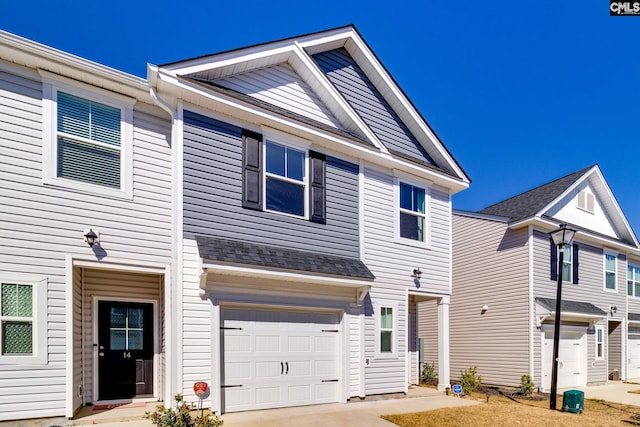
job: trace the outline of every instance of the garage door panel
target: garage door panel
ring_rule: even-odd
[[[569,332],[563,331],[560,335],[558,354],[558,367],[557,388],[568,388],[586,385],[586,357],[587,353],[584,347],[584,340],[585,334],[582,332]],[[545,335],[543,353],[544,361],[543,386],[546,390],[550,388],[553,362],[553,331],[546,331]]]
[[[640,334],[631,334],[630,332],[628,343],[629,352],[628,361],[628,378],[640,378]]]
[[[223,410],[227,412],[335,402],[339,401],[339,328],[340,316],[336,313],[318,313],[310,311],[228,308],[222,308],[223,377]]]

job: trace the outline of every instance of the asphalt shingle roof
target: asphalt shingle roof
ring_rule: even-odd
[[[561,311],[566,312],[588,314],[596,315],[601,316],[606,316],[607,313],[594,305],[590,303],[562,300],[561,303]],[[543,298],[537,297],[536,301],[551,311],[555,311],[556,303],[556,299],[548,298]]]
[[[236,264],[255,266],[277,269],[292,270],[310,273],[329,275],[371,280],[376,278],[360,259],[328,255],[313,252],[303,251],[226,239],[204,236],[196,236],[196,240],[201,257],[207,260]]]
[[[593,166],[581,170],[570,174],[495,204],[481,210],[479,213],[504,217],[509,218],[511,222],[527,218],[536,215],[546,206],[559,196],[583,176],[586,172],[590,170]]]

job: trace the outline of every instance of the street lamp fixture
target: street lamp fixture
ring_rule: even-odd
[[[557,390],[558,360],[561,312],[562,283],[564,256],[564,248],[571,243],[577,230],[567,227],[567,224],[561,224],[559,228],[549,233],[551,238],[558,249],[559,254],[558,258],[557,279],[557,291],[554,330],[553,356],[552,365],[552,372],[550,396],[550,409],[556,410]]]

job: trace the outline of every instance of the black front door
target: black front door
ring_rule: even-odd
[[[98,301],[98,350],[99,400],[125,399],[153,393],[153,304],[147,303],[119,302],[115,301]]]

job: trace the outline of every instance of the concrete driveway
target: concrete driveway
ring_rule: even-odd
[[[288,408],[224,414],[224,427],[254,426],[259,425],[263,427],[294,425],[298,427],[333,426],[339,427],[368,426],[366,427],[384,426],[388,427],[396,425],[380,418],[381,415],[419,412],[449,407],[474,405],[480,402],[445,395],[432,389],[420,387],[415,387],[410,389],[407,396],[393,399],[356,401],[345,404],[330,404]]]
[[[640,406],[640,394],[634,393],[629,393],[632,391],[640,391],[640,382],[626,383],[619,381],[613,381],[605,383],[607,384],[581,387],[570,388],[573,390],[583,390],[585,399],[597,399],[610,402]],[[561,389],[557,393],[561,395],[564,391],[571,389]]]

